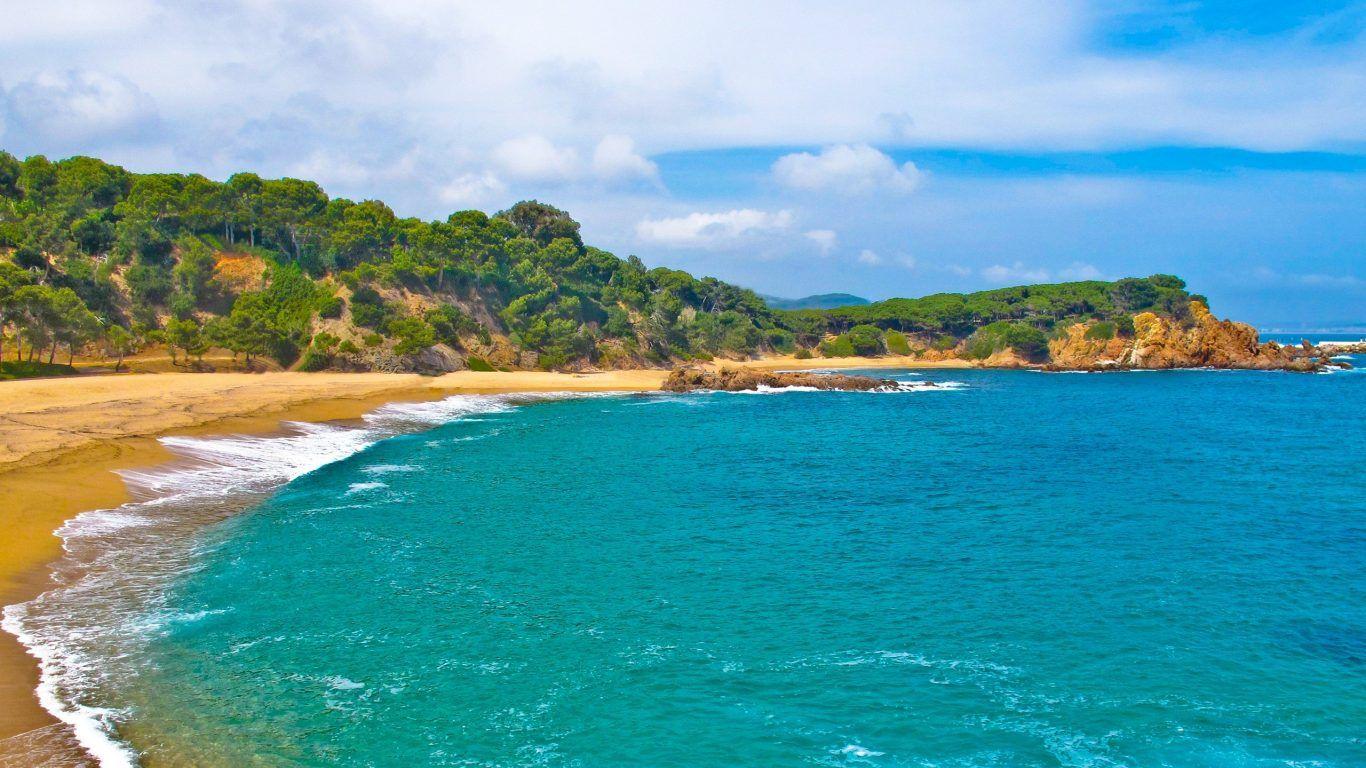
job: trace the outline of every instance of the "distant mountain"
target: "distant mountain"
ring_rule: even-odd
[[[867,299],[846,293],[830,293],[814,295],[793,299],[761,295],[765,302],[773,309],[791,310],[808,309],[831,309],[839,307],[866,305],[872,303]]]

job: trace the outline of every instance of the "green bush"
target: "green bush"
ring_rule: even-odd
[[[482,358],[474,356],[469,356],[466,360],[469,370],[473,371],[490,372],[496,370],[487,361]]]
[[[905,334],[894,330],[890,330],[885,333],[884,339],[888,352],[899,355],[908,355],[911,351],[908,339]]]
[[[846,335],[842,335],[831,339],[823,340],[818,346],[819,351],[823,357],[850,357],[855,356],[855,351],[852,343]]]
[[[338,352],[343,354],[352,355],[359,352],[359,348],[352,340],[348,339],[341,342],[338,348]]]
[[[813,354],[811,350],[803,347],[796,350],[794,357],[797,359],[813,359]]]
[[[318,349],[314,347],[309,347],[305,352],[298,366],[298,370],[308,372],[312,372],[324,370],[332,364],[333,356],[329,353]]]
[[[324,296],[318,303],[318,312],[320,317],[332,319],[339,318],[342,314],[344,306],[344,300],[339,296]]]
[[[432,346],[437,343],[436,333],[430,324],[420,317],[407,317],[389,322],[388,328],[389,334],[398,340],[394,350],[396,354],[403,355],[415,354]]]
[[[51,364],[39,361],[11,361],[0,362],[0,380],[8,380],[26,378],[73,375],[77,372],[75,368],[62,364]]]
[[[1047,336],[1039,329],[1023,323],[999,321],[978,329],[968,338],[965,352],[965,356],[971,359],[983,359],[1009,348],[1027,360],[1036,361],[1047,358]]]
[[[764,332],[768,344],[776,351],[782,353],[790,352],[794,350],[796,345],[795,337],[791,332],[780,329],[769,329]]]
[[[882,354],[884,350],[883,341],[883,331],[876,326],[869,324],[855,325],[846,335],[853,349],[858,356],[873,356]]]
[[[1114,338],[1116,334],[1116,327],[1114,322],[1104,321],[1095,324],[1088,328],[1084,335],[1086,339],[1095,340],[1109,340]]]

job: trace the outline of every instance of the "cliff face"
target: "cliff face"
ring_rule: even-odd
[[[1202,302],[1194,301],[1189,304],[1194,326],[1184,327],[1173,320],[1147,312],[1134,316],[1134,333],[1132,338],[1089,339],[1085,336],[1092,323],[1078,323],[1068,328],[1065,336],[1052,340],[1049,345],[1051,359],[1050,368],[1062,370],[1098,370],[1122,368],[1160,369],[1200,367],[1308,371],[1316,370],[1320,364],[1294,347],[1282,347],[1274,343],[1260,343],[1257,331],[1248,324],[1216,319]]]

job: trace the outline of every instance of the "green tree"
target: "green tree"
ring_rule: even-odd
[[[557,238],[567,238],[578,248],[582,248],[583,244],[579,231],[580,225],[564,211],[546,204],[533,200],[517,203],[507,210],[499,212],[496,216],[509,222],[522,234],[534,240],[542,246],[548,245]]]
[[[132,332],[117,323],[106,326],[104,334],[106,349],[109,354],[116,356],[115,372],[120,372],[125,356],[136,350],[136,338]]]

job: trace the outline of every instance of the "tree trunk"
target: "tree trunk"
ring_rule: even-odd
[[[58,346],[58,342],[54,341],[51,348],[49,352],[48,363],[49,365],[53,364]]]
[[[116,373],[120,372],[123,359],[124,355],[120,352],[117,357],[116,361],[115,372]]]

